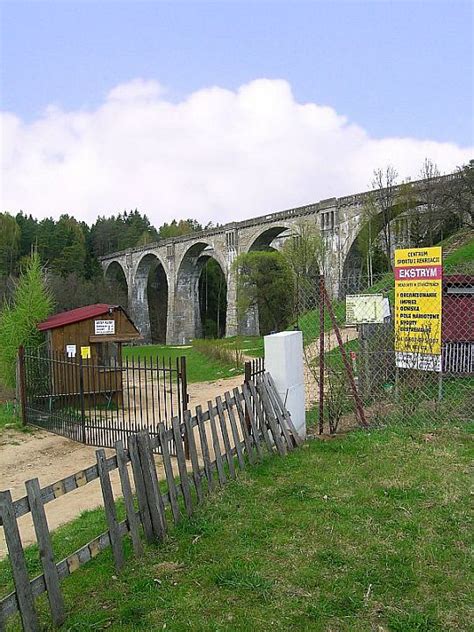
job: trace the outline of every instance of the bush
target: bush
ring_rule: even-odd
[[[215,341],[207,339],[197,339],[193,341],[193,346],[196,350],[210,359],[224,364],[233,366],[238,369],[243,369],[243,353],[236,341],[235,346],[226,346],[218,344]]]
[[[244,320],[253,308],[258,310],[260,334],[265,335],[272,332],[285,330],[291,321],[294,309],[294,277],[286,260],[281,253],[274,251],[252,251],[238,256],[233,265],[238,271],[237,307],[240,320]]]

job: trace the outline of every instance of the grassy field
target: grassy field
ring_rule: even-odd
[[[164,546],[147,548],[144,559],[129,558],[121,575],[114,573],[110,552],[104,553],[63,583],[69,615],[67,630],[270,630],[359,631],[424,632],[472,629],[471,592],[473,576],[469,548],[472,543],[472,520],[469,469],[473,459],[472,427],[445,424],[427,425],[411,421],[365,432],[356,432],[327,441],[312,441],[285,458],[271,457],[259,466],[240,474],[237,480],[208,500],[192,520],[186,520],[170,533]],[[54,545],[59,556],[67,553],[105,528],[101,510],[88,513],[54,533]],[[6,561],[0,563],[0,583],[5,591],[10,579]],[[28,555],[31,571],[39,571],[33,562],[34,550]],[[40,600],[44,624],[48,626],[44,602]]]
[[[236,375],[241,371],[237,370],[233,363],[224,363],[213,360],[207,357],[198,351],[191,344],[183,346],[147,345],[131,347],[124,347],[123,353],[125,358],[155,359],[158,355],[161,361],[163,357],[167,359],[171,358],[173,367],[177,358],[181,356],[186,356],[187,368],[187,377],[189,383],[211,381]]]

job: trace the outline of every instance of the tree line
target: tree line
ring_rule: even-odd
[[[193,218],[165,223],[158,229],[153,226],[146,214],[133,210],[106,217],[99,217],[91,226],[67,214],[60,215],[59,219],[47,218],[39,220],[28,214],[21,212],[15,216],[7,212],[0,213],[0,303],[11,298],[16,279],[33,251],[37,253],[39,260],[45,269],[48,283],[57,312],[95,302],[122,302],[123,286],[105,282],[98,258],[109,253],[201,230],[203,226]]]

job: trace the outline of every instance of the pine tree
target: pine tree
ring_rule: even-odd
[[[5,386],[14,387],[16,379],[16,360],[18,349],[21,345],[34,348],[39,346],[42,340],[42,335],[37,329],[37,324],[46,318],[51,311],[53,303],[52,296],[45,284],[44,278],[39,256],[37,252],[33,252],[28,259],[16,285],[11,303],[5,302],[0,313],[0,380]]]

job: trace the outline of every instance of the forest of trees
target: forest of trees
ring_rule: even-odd
[[[99,261],[100,257],[112,252],[186,234],[203,228],[195,219],[175,221],[164,224],[158,229],[151,225],[147,215],[135,210],[108,217],[99,217],[91,227],[64,213],[57,221],[51,218],[39,220],[22,212],[14,216],[6,212],[0,214],[0,303],[10,298],[15,282],[23,265],[33,250],[37,252],[40,260],[46,271],[48,285],[51,290],[56,310],[60,311],[96,302],[123,302],[123,287],[105,282]]]

